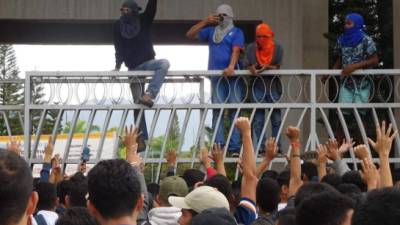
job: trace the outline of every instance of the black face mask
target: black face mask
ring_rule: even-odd
[[[121,34],[124,38],[131,39],[137,36],[140,31],[140,24],[139,11],[132,11],[132,12],[124,14],[121,15],[120,20],[120,26]]]

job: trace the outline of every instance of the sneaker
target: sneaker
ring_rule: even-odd
[[[151,95],[149,94],[151,93],[147,93],[147,92],[139,98],[139,103],[146,106],[151,108],[154,104],[154,102]]]

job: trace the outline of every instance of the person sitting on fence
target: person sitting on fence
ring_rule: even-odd
[[[265,70],[274,69],[274,70],[279,69],[282,63],[283,51],[282,47],[274,38],[274,33],[268,24],[262,23],[256,27],[256,41],[250,44],[246,49],[246,61],[247,67],[253,75],[258,75]],[[252,95],[252,102],[257,103],[272,103],[277,102],[281,98],[282,90],[280,79],[274,77],[268,74],[267,76],[257,77],[253,80],[254,84],[252,86],[251,97]],[[254,116],[253,123],[253,135],[256,146],[261,140],[260,152],[263,152],[265,147],[265,133],[262,138],[261,136],[265,122],[265,109],[257,109]],[[273,109],[271,116],[272,137],[277,138],[278,132],[281,125],[281,109]]]
[[[207,18],[193,26],[187,33],[186,36],[191,39],[197,39],[203,42],[208,42],[210,51],[209,53],[208,70],[223,70],[223,77],[217,76],[211,77],[212,103],[239,103],[244,100],[245,90],[243,79],[236,77],[229,77],[234,75],[234,69],[240,69],[239,64],[239,57],[240,53],[244,47],[244,36],[242,31],[238,28],[234,26],[233,17],[234,17],[232,8],[228,5],[224,4],[218,7],[216,13],[208,16]],[[219,143],[223,146],[225,142],[224,131],[224,114],[223,110],[215,109],[213,113],[212,125],[213,129],[216,133],[215,143]],[[240,136],[238,131],[235,127],[229,142],[228,151],[232,154],[240,152]],[[235,116],[235,110],[229,110],[229,128],[233,121]],[[223,115],[219,116],[220,112]],[[218,122],[219,117],[221,118]]]
[[[126,0],[121,7],[121,16],[119,20],[114,23],[114,36],[115,56],[116,60],[115,71],[119,71],[124,61],[129,71],[151,70],[155,72],[145,92],[144,91],[144,83],[137,79],[130,85],[131,90],[134,101],[152,108],[155,99],[159,92],[169,68],[170,63],[165,59],[154,60],[155,54],[150,36],[151,28],[157,9],[157,0],[149,0],[146,8],[143,13],[139,13],[140,8],[134,0]],[[140,123],[140,130],[143,140],[139,144],[139,151],[144,151],[144,142],[148,137],[146,125],[144,116],[142,116]],[[139,111],[135,109],[135,117],[138,118]]]

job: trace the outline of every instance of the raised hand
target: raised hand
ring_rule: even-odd
[[[300,129],[296,127],[292,126],[290,126],[287,128],[286,135],[289,139],[292,142],[299,141],[300,139]]]
[[[322,144],[321,143],[318,147],[317,151],[318,157],[318,161],[320,165],[322,164],[326,164],[328,160],[327,153],[328,155],[328,151],[326,146]]]
[[[213,147],[211,154],[212,154],[211,157],[215,163],[218,163],[223,162],[224,158],[224,150],[222,149],[220,144],[214,144]]]
[[[386,130],[386,123],[387,122],[383,121],[381,126],[380,127],[378,123],[376,126],[376,141],[371,140],[373,139],[368,138],[368,140],[370,144],[373,148],[380,156],[389,157],[389,155],[392,145],[392,143],[398,132],[399,131],[394,131],[392,134],[392,124],[389,124],[388,128]]]
[[[363,179],[364,179],[368,186],[368,189],[369,191],[374,189],[378,187],[377,186],[379,179],[379,175],[378,171],[372,161],[368,158],[364,158],[361,162],[362,170],[361,174]]]
[[[336,161],[341,159],[341,157],[336,139],[330,139],[326,142],[327,152],[327,157],[331,159],[332,161]]]
[[[18,155],[22,154],[21,153],[21,142],[19,141],[17,142],[15,138],[16,137],[12,137],[9,143],[8,142],[6,147],[7,149],[8,150],[17,154]]]
[[[137,144],[137,139],[140,135],[137,128],[134,128],[133,125],[130,125],[129,131],[127,125],[125,128],[125,136],[123,142],[126,148],[131,148],[135,145]]]
[[[54,147],[52,143],[52,138],[53,137],[49,136],[48,142],[44,150],[44,161],[50,163],[51,159],[52,161],[52,156],[54,151]]]
[[[363,160],[367,158],[370,158],[370,155],[366,145],[357,145],[354,149],[355,154],[356,156],[359,160]]]
[[[265,145],[265,156],[264,160],[268,161],[272,161],[278,154],[278,147],[276,139],[273,137],[271,137],[267,139]]]
[[[239,130],[242,135],[246,135],[246,134],[250,135],[251,133],[251,127],[249,119],[246,117],[241,117],[236,120],[235,125]]]
[[[348,151],[354,146],[355,142],[354,143],[352,138],[346,141],[346,139],[343,139],[341,146],[339,148],[339,152],[341,156],[342,157],[344,153],[346,153]]]
[[[173,149],[169,150],[166,154],[166,160],[168,165],[171,166],[175,166],[177,159],[177,155],[175,150]]]
[[[206,169],[211,167],[211,161],[210,157],[208,153],[208,150],[206,148],[202,148],[200,151],[199,159],[200,161]]]

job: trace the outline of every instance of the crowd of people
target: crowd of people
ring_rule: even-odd
[[[163,179],[156,183],[146,184],[144,177],[144,163],[138,152],[144,150],[147,131],[144,117],[137,128],[126,128],[123,143],[126,148],[126,158],[99,161],[87,174],[85,159],[79,164],[77,173],[69,177],[64,175],[59,156],[55,156],[51,138],[45,148],[42,168],[39,179],[33,179],[30,166],[21,156],[20,145],[14,141],[0,151],[0,225],[7,225],[165,225],[239,225],[396,225],[400,219],[400,177],[397,170],[390,167],[389,158],[393,141],[398,135],[391,124],[382,123],[376,125],[376,138],[356,147],[351,139],[339,143],[334,138],[319,146],[311,158],[302,158],[301,132],[298,127],[289,126],[286,130],[286,136],[290,144],[287,154],[287,167],[279,171],[271,170],[271,164],[278,155],[281,141],[275,138],[281,125],[281,115],[278,108],[271,113],[272,137],[267,139],[260,134],[265,122],[265,109],[257,109],[252,125],[247,117],[241,117],[234,121],[234,112],[230,111],[226,120],[235,125],[227,150],[238,157],[239,179],[233,182],[228,179],[224,161],[224,119],[218,119],[220,112],[217,108],[213,113],[213,129],[216,133],[216,141],[211,150],[205,149],[200,150],[200,159],[203,169],[186,169],[183,174],[176,174],[176,152],[170,150],[166,156],[168,170]],[[279,69],[282,63],[283,46],[274,39],[274,33],[268,24],[262,23],[255,29],[256,39],[245,49],[243,32],[234,25],[233,9],[225,4],[218,7],[215,13],[193,26],[187,33],[187,37],[208,43],[210,51],[208,70],[223,70],[221,77],[211,77],[212,103],[240,103],[244,96],[241,80],[233,75],[235,70],[246,68],[255,76],[269,69]],[[157,0],[149,0],[143,14],[135,1],[129,0],[121,6],[121,17],[114,25],[114,39],[116,54],[116,70],[120,70],[122,62],[131,70],[150,70],[155,72],[146,90],[141,80],[132,81],[131,90],[136,103],[152,107],[169,68],[168,60],[156,60],[150,32],[157,8]],[[347,16],[344,34],[339,38],[337,47],[338,57],[334,68],[342,70],[343,76],[339,102],[366,102],[371,88],[362,78],[347,79],[346,77],[357,69],[368,68],[378,63],[375,44],[363,30],[364,22],[362,16],[354,13]],[[272,103],[281,97],[281,86],[265,75],[253,87],[252,102]],[[360,169],[352,168],[342,159],[344,153],[350,150],[355,152]],[[253,140],[262,139],[263,160],[256,164],[258,150],[253,147]],[[369,150],[370,146],[378,154],[378,160],[374,161]],[[241,52],[245,53],[244,63],[239,60]]]
[[[376,139],[369,139],[369,145],[379,155],[379,160],[374,162],[367,145],[355,145],[350,141],[339,144],[334,138],[318,146],[314,160],[302,159],[301,130],[290,125],[285,132],[290,145],[288,153],[288,166],[280,172],[269,169],[272,162],[278,155],[278,141],[270,137],[265,144],[265,154],[262,162],[257,164],[251,136],[251,125],[248,118],[240,117],[234,123],[240,134],[243,150],[238,162],[241,176],[238,181],[231,182],[226,175],[223,150],[220,145],[214,145],[210,153],[205,149],[201,149],[200,160],[204,169],[188,169],[182,174],[175,174],[176,153],[171,151],[166,156],[169,167],[165,176],[159,183],[145,184],[143,160],[138,153],[138,129],[132,127],[126,128],[123,142],[127,150],[125,159],[113,159],[100,161],[86,174],[85,161],[81,162],[76,173],[69,177],[63,175],[58,155],[53,156],[54,149],[51,139],[45,149],[44,164],[38,179],[33,179],[28,163],[21,157],[20,145],[14,141],[0,151],[0,224],[9,225],[20,224],[27,225],[131,225],[135,224],[156,225],[214,225],[234,225],[238,224],[251,225],[373,225],[381,224],[390,225],[398,224],[400,217],[400,178],[396,169],[393,173],[388,161],[393,141],[398,134],[390,123],[387,127],[385,122],[376,125]],[[351,169],[341,156],[351,148],[356,153],[361,170]]]

